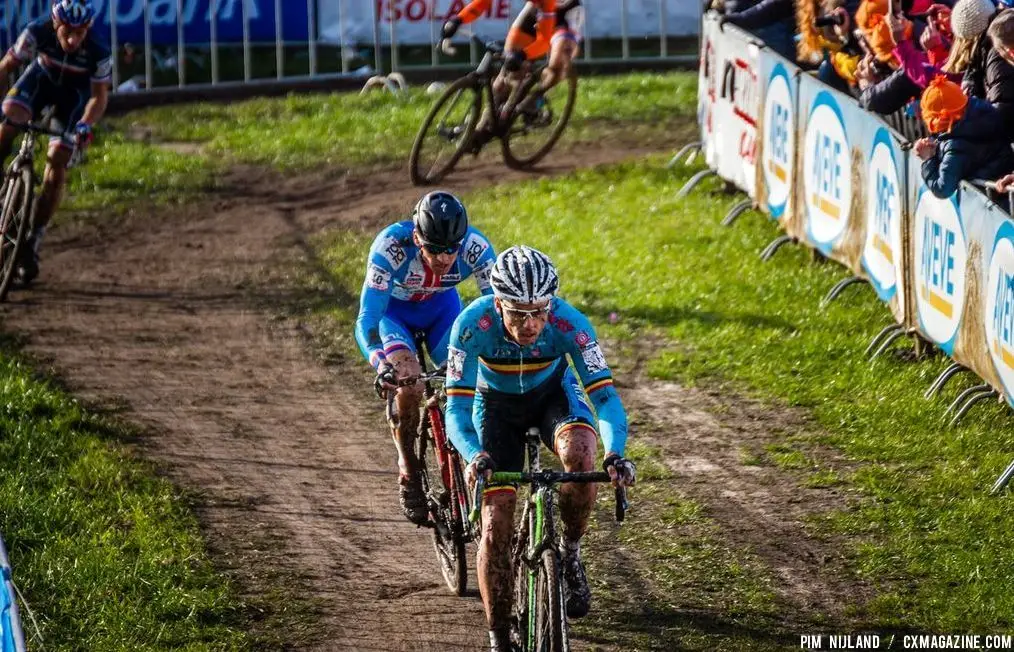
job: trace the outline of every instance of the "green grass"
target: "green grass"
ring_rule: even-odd
[[[775,225],[756,215],[741,220],[731,230],[718,223],[735,199],[699,191],[680,203],[673,198],[691,171],[665,171],[662,157],[643,162],[479,192],[465,199],[474,222],[501,248],[520,241],[550,252],[562,273],[562,294],[591,316],[607,336],[627,341],[638,332],[662,332],[666,337],[649,369],[656,377],[725,387],[763,398],[773,406],[805,407],[821,427],[813,436],[784,436],[762,456],[810,486],[844,486],[866,497],[856,509],[828,517],[813,527],[846,534],[854,544],[853,571],[878,589],[878,596],[861,615],[866,622],[939,631],[987,630],[1014,625],[1014,597],[1001,580],[1014,565],[1009,538],[1014,519],[1007,500],[986,496],[991,482],[1007,464],[1014,440],[1009,409],[995,404],[972,413],[956,431],[945,428],[941,413],[960,383],[949,389],[947,399],[925,402],[921,392],[948,361],[940,355],[916,362],[889,355],[871,364],[861,354],[866,344],[891,317],[869,290],[853,292],[823,312],[818,307],[821,296],[846,272],[834,264],[814,264],[804,249],[788,248],[766,265],[756,255],[777,232]],[[344,259],[340,272],[349,292],[357,292],[368,234],[345,235],[330,244],[329,260]],[[855,469],[845,473],[820,456],[826,445],[839,449]],[[606,323],[614,311],[619,323]]]
[[[233,592],[210,565],[196,522],[187,505],[168,482],[156,478],[151,469],[125,453],[116,441],[127,434],[116,426],[83,410],[76,402],[50,384],[33,378],[24,366],[6,355],[0,358],[0,458],[0,529],[8,545],[15,579],[37,617],[46,650],[223,650],[246,649],[245,617]],[[25,608],[21,609],[27,636],[34,631]],[[37,639],[31,649],[43,649]]]

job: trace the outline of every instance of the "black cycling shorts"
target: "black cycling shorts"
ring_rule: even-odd
[[[525,470],[525,443],[528,428],[539,427],[543,444],[555,453],[555,437],[565,426],[575,423],[584,424],[594,429],[594,416],[585,392],[568,366],[561,363],[560,371],[534,390],[521,394],[509,394],[482,387],[476,394],[476,417],[482,447],[492,458],[497,471],[519,472]]]

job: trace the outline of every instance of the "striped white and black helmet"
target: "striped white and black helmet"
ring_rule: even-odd
[[[512,247],[500,253],[493,268],[490,279],[494,294],[499,299],[523,304],[539,303],[552,298],[559,289],[559,280],[555,266],[549,258],[538,250],[523,245]]]
[[[91,26],[95,16],[95,10],[91,0],[57,0],[53,3],[52,12],[53,18],[64,24],[72,27]]]

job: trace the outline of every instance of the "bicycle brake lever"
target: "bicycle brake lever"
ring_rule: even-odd
[[[475,489],[475,495],[472,509],[468,517],[470,523],[474,524],[478,522],[481,511],[482,497],[486,482],[484,476],[480,475],[476,480]]]
[[[626,487],[617,487],[615,490],[616,504],[615,517],[617,522],[623,522],[625,517],[625,513],[629,506],[626,495]]]

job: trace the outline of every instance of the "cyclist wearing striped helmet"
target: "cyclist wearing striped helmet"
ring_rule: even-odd
[[[38,274],[38,249],[46,226],[60,203],[67,167],[75,147],[85,147],[91,142],[93,125],[103,116],[106,108],[112,67],[110,47],[91,30],[96,14],[91,0],[58,0],[52,4],[50,15],[29,23],[0,62],[0,90],[6,94],[2,107],[4,119],[15,124],[29,122],[49,106],[55,106],[53,130],[74,132],[72,136],[50,140],[46,168],[41,191],[36,199],[34,211],[34,227],[18,265],[22,283],[30,282]],[[0,166],[11,153],[18,130],[6,123],[0,129]],[[16,83],[7,92],[7,77],[23,65],[28,66]]]
[[[446,389],[448,435],[468,464],[467,475],[471,484],[479,474],[523,470],[526,433],[530,427],[539,427],[545,445],[558,455],[566,471],[594,471],[597,439],[601,438],[604,451],[603,465],[618,486],[634,484],[635,465],[623,457],[627,433],[626,415],[592,325],[584,315],[556,295],[560,284],[555,267],[545,254],[525,246],[515,246],[498,255],[490,279],[494,294],[476,299],[455,319],[450,338]],[[483,497],[483,525],[477,569],[480,590],[486,608],[492,650],[508,650],[512,589],[510,547],[516,498],[514,486],[492,486]],[[561,544],[568,616],[576,619],[589,611],[591,597],[578,545],[585,532],[596,493],[595,484],[564,484],[560,490],[560,512],[564,525]]]

